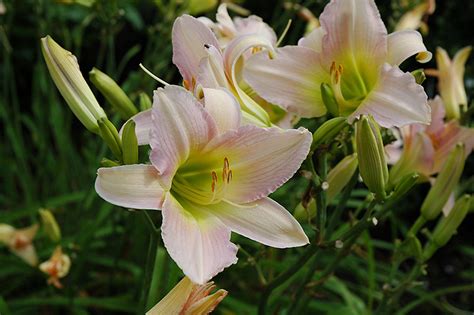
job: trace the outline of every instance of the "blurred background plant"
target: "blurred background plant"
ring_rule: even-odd
[[[135,211],[125,211],[100,200],[94,189],[95,171],[108,152],[105,144],[89,134],[72,114],[54,85],[41,54],[40,38],[49,35],[78,58],[84,77],[94,67],[106,73],[118,83],[138,108],[146,106],[146,95],[150,96],[158,84],[138,67],[139,62],[167,82],[180,84],[178,71],[171,62],[171,28],[176,17],[184,13],[214,17],[218,1],[176,0],[4,0],[0,0],[0,118],[2,126],[0,154],[2,166],[0,200],[0,222],[22,229],[38,222],[44,222],[34,240],[40,263],[46,261],[60,248],[70,256],[70,272],[61,281],[62,289],[47,285],[48,275],[11,254],[7,247],[0,247],[0,314],[140,314],[148,287],[161,299],[183,276],[162,246],[156,254],[155,247],[159,239],[150,236],[147,218]],[[303,268],[296,270],[292,278],[273,292],[270,301],[272,312],[285,314],[296,310],[291,306],[296,299],[305,314],[367,314],[382,298],[386,277],[391,269],[391,257],[396,240],[407,233],[429,188],[427,184],[418,186],[388,217],[358,239],[352,252],[322,285],[317,285],[325,267],[336,256],[332,249],[325,250]],[[397,314],[464,314],[474,309],[474,233],[466,222],[459,228],[456,237],[434,254],[420,283],[407,288],[399,303]],[[216,312],[220,314],[256,314],[262,288],[299,258],[304,249],[280,250],[269,248],[233,234],[241,248],[239,252],[240,262],[219,275],[214,281],[229,292]],[[473,2],[438,1],[434,13],[430,1],[383,0],[376,2],[390,31],[400,27],[399,21],[421,28],[429,51],[441,45],[451,55],[472,42]],[[260,16],[281,35],[290,18],[293,22],[282,44],[295,44],[309,26],[317,22],[308,12],[318,17],[327,0],[289,1],[235,1],[234,14],[254,14]],[[304,176],[296,177],[272,195],[289,210],[297,207],[308,185]],[[358,184],[349,197],[343,217],[346,226],[365,203],[367,190]],[[460,192],[473,194],[474,190],[473,157],[466,161]],[[472,114],[474,89],[474,69],[472,60],[467,62],[465,77],[466,90]],[[40,208],[48,208],[60,227],[59,237],[51,240],[51,222],[46,223]],[[155,255],[160,272],[153,283],[148,283],[147,255]],[[94,90],[112,122],[118,122],[121,116]],[[429,97],[435,96],[437,79],[429,77],[424,84]],[[413,261],[403,263],[395,278],[405,279]],[[316,120],[303,122],[313,132],[320,122]],[[311,284],[301,288],[300,281],[309,275]],[[148,212],[155,224],[161,219],[158,213]],[[473,119],[468,115],[463,124],[468,125]],[[305,229],[311,234],[312,226],[306,224]],[[436,68],[434,59],[427,67]]]

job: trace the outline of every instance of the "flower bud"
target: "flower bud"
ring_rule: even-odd
[[[451,238],[455,233],[457,229],[462,222],[469,211],[472,197],[469,195],[465,195],[458,199],[455,204],[452,210],[447,217],[442,217],[438,223],[432,235],[430,242],[426,247],[424,253],[424,258],[429,259],[434,253],[437,249],[446,245]]]
[[[47,209],[39,209],[39,213],[42,221],[44,230],[49,238],[54,242],[59,242],[61,239],[61,231],[55,218],[51,211]]]
[[[378,124],[370,117],[362,116],[355,126],[355,133],[360,174],[364,182],[371,192],[375,193],[377,198],[381,199],[385,198],[385,190],[388,180],[388,168],[385,159],[385,154],[381,135]]]
[[[325,122],[314,132],[313,136],[312,149],[316,148],[318,146],[326,143],[333,140],[341,131],[343,129],[348,125],[347,118],[343,117],[335,117]]]
[[[189,14],[193,15],[202,14],[202,13],[210,11],[217,5],[218,1],[216,0],[189,0],[184,3],[187,3],[187,9],[189,13]]]
[[[149,96],[144,92],[140,92],[139,95],[139,97],[140,111],[144,111],[150,109],[152,106],[152,102]]]
[[[215,308],[227,295],[227,291],[222,289],[218,290],[214,293],[210,294],[210,292],[214,290],[215,286],[212,281],[201,285],[193,284],[187,277],[184,277],[162,300],[146,313],[146,315],[175,314],[210,314]]]
[[[135,125],[136,127],[135,121],[131,119],[125,125],[123,129],[122,136],[122,142],[123,160],[124,164],[136,164],[138,160],[138,144],[137,137],[135,131]]]
[[[339,116],[339,111],[337,101],[335,97],[332,89],[330,85],[326,83],[322,83],[320,87],[322,99],[328,111],[334,116]]]
[[[347,156],[338,163],[334,168],[330,170],[327,176],[326,181],[328,184],[328,188],[326,191],[327,203],[331,202],[334,197],[346,186],[352,177],[357,168],[358,164],[357,154],[354,154]]]
[[[455,148],[450,153],[445,163],[442,167],[435,181],[423,203],[421,209],[422,216],[427,220],[434,220],[441,212],[443,207],[448,200],[450,195],[460,179],[464,166],[465,161],[464,146],[463,144],[457,144]]]
[[[98,121],[100,131],[100,135],[105,142],[111,150],[114,155],[117,159],[122,160],[122,150],[121,141],[117,130],[113,124],[106,118],[105,118]]]
[[[306,209],[302,202],[299,203],[296,207],[294,211],[293,215],[298,221],[303,222],[307,222],[309,218],[310,219],[316,216],[317,212],[317,207],[316,202],[314,198],[311,198],[307,205],[306,204]]]
[[[411,73],[415,79],[416,83],[421,85],[426,79],[426,76],[423,69],[418,69],[411,72]]]
[[[50,74],[56,86],[72,111],[75,115],[88,130],[95,133],[99,133],[99,127],[97,121],[107,117],[104,111],[100,106],[81,73],[76,57],[70,52],[64,49],[53,40],[50,36],[45,36],[41,41],[42,52]]]
[[[132,101],[128,97],[125,93],[120,87],[113,79],[95,67],[89,73],[89,77],[91,81],[94,85],[101,93],[106,99],[116,110],[125,121],[137,113],[138,111]]]
[[[395,202],[401,199],[407,192],[411,190],[411,189],[417,182],[420,176],[416,173],[412,173],[403,177],[398,183],[395,187],[394,191],[390,197],[390,201]]]

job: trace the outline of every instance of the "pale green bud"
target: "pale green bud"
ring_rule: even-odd
[[[438,248],[442,247],[448,243],[448,242],[456,232],[457,229],[463,221],[469,211],[472,197],[469,195],[465,195],[457,200],[453,208],[447,217],[443,216],[438,223],[432,235],[431,239],[429,243],[426,247],[423,255],[425,259],[429,259],[434,253]]]
[[[390,197],[390,202],[395,202],[401,199],[407,192],[411,190],[411,189],[417,182],[419,178],[419,174],[415,173],[411,173],[403,177],[395,187],[394,191]]]
[[[312,149],[313,149],[320,145],[328,142],[333,140],[344,128],[348,126],[347,118],[343,117],[335,117],[325,122],[314,132],[313,136]]]
[[[113,79],[95,67],[89,73],[89,77],[91,81],[95,86],[104,96],[111,106],[113,106],[123,119],[126,120],[138,113],[138,111],[134,104],[120,87]]]
[[[107,117],[104,111],[100,106],[81,73],[76,57],[70,52],[64,49],[53,40],[49,35],[41,39],[41,44],[42,52],[50,74],[56,86],[72,111],[75,115],[88,130],[95,133],[99,133],[99,127],[97,121]]]
[[[427,220],[434,220],[441,212],[443,207],[448,200],[450,195],[460,179],[464,167],[465,159],[465,150],[463,144],[458,144],[450,153],[446,161],[442,167],[435,181],[423,203],[421,209],[422,216]]]
[[[100,135],[105,142],[111,150],[115,157],[121,161],[122,159],[122,154],[121,141],[117,130],[113,124],[106,118],[105,118],[98,121],[100,131]]]
[[[326,181],[328,185],[326,192],[327,201],[331,202],[336,195],[341,192],[343,188],[347,185],[357,168],[358,164],[357,154],[354,154],[347,156],[338,163],[334,168],[330,170],[327,176]]]
[[[423,69],[418,69],[411,72],[411,73],[415,79],[416,83],[421,85],[426,79],[426,76]]]
[[[307,222],[309,218],[310,219],[316,216],[317,211],[317,207],[315,199],[312,198],[306,206],[306,209],[303,205],[303,203],[299,203],[296,207],[294,211],[293,215],[298,221],[303,222]]]
[[[334,116],[339,116],[339,112],[338,105],[337,101],[335,97],[332,89],[330,85],[326,83],[322,83],[320,87],[322,99],[328,111]]]
[[[41,218],[44,230],[48,237],[54,242],[59,242],[61,239],[61,231],[57,222],[54,216],[50,210],[41,208],[40,210],[39,208],[39,213]]]
[[[138,160],[138,143],[135,131],[135,123],[133,120],[129,120],[125,125],[123,130],[122,137],[122,142],[123,160],[124,164],[136,164]]]
[[[187,9],[189,13],[189,14],[193,15],[202,14],[202,13],[210,11],[217,5],[218,1],[216,0],[188,0],[187,3],[188,4]]]
[[[139,97],[140,111],[144,111],[150,109],[152,106],[152,102],[149,96],[144,92],[140,92],[139,95]]]
[[[371,192],[375,193],[378,199],[384,199],[386,195],[385,190],[388,180],[388,168],[385,159],[385,155],[383,143],[378,124],[374,121],[372,117],[362,116],[355,126],[355,133],[360,174],[364,182]]]

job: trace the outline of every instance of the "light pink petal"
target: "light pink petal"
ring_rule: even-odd
[[[322,51],[322,41],[325,34],[325,30],[321,27],[317,27],[306,36],[302,38],[298,41],[298,46],[302,46],[308,48],[309,48],[319,53],[323,52]]]
[[[24,247],[18,249],[14,248],[11,249],[13,253],[19,257],[31,266],[36,266],[38,263],[38,259],[37,254],[35,248],[33,244],[29,244]]]
[[[163,198],[163,189],[160,183],[160,177],[154,166],[150,165],[138,164],[140,165],[128,165],[106,168],[102,168],[98,169],[95,185],[95,189],[99,196],[110,203],[127,208],[140,209],[160,209]]]
[[[197,82],[203,87],[212,88],[217,88],[221,87],[226,88],[230,88],[225,72],[224,67],[224,62],[222,54],[219,49],[213,46],[209,46],[207,49],[207,56],[202,59],[199,66],[199,70],[197,78]]]
[[[254,15],[244,18],[238,17],[234,18],[234,24],[238,35],[245,35],[252,34],[264,37],[274,45],[275,45],[277,41],[277,37],[273,29],[267,24],[259,17]]]
[[[233,231],[244,236],[268,246],[279,248],[286,248],[307,245],[309,241],[302,228],[299,224],[288,211],[276,202],[269,198],[265,198],[237,207],[234,205],[222,202],[212,206],[211,211],[216,216],[227,226]]]
[[[194,207],[190,202],[182,201],[183,203],[178,202],[169,192],[164,200],[162,215],[163,213],[162,235],[164,244],[172,258],[183,271],[185,275],[191,279],[194,283],[203,284],[227,267],[237,262],[236,252],[238,248],[230,242],[231,230],[215,217],[211,216],[197,208]]]
[[[432,56],[432,53],[428,51],[423,42],[422,36],[419,32],[412,30],[403,30],[392,33],[388,35],[388,53],[386,61],[389,64],[398,66],[400,64],[411,56],[417,54],[416,60],[421,63],[425,63],[431,60]]]
[[[215,47],[219,47],[217,39],[210,29],[202,22],[192,16],[186,15],[182,15],[175,20],[172,31],[173,57],[173,62],[178,68],[183,78],[190,86],[196,77],[201,59],[207,56],[205,45],[211,45]]]
[[[222,89],[203,88],[205,110],[211,115],[215,122],[219,133],[221,134],[229,130],[240,128],[241,118],[241,112],[239,104],[235,98],[228,90]]]
[[[217,133],[217,128],[215,122],[193,95],[182,87],[174,86],[166,86],[155,91],[152,113],[153,125],[150,144],[152,148],[152,152],[150,156],[150,160],[160,173],[163,183],[163,187],[167,189],[171,188],[171,180],[180,164],[184,162],[193,151],[198,151],[214,137]]]
[[[240,85],[242,78],[242,74],[240,70],[241,66],[239,61],[243,61],[242,56],[245,53],[250,51],[250,49],[257,47],[261,49],[266,49],[266,53],[273,53],[273,46],[266,38],[256,35],[242,35],[233,39],[226,48],[224,54],[224,66],[226,74],[241,103],[242,109],[250,113],[269,126],[271,125],[270,119],[266,111],[249,96],[246,92],[241,89]]]
[[[209,160],[218,163],[226,158],[232,171],[232,179],[226,189],[225,199],[237,203],[245,203],[254,201],[262,198],[274,191],[292,177],[308,154],[312,138],[311,134],[305,128],[285,130],[278,128],[261,128],[254,126],[248,125],[241,127],[235,131],[230,131],[223,135],[214,139],[203,151],[203,155],[207,155]]]
[[[132,119],[135,123],[135,132],[137,137],[138,145],[145,145],[149,144],[150,140],[150,134],[152,126],[152,110],[148,109],[135,115],[128,120],[122,127],[119,132],[120,137],[122,137],[123,129],[126,124]]]
[[[273,59],[269,58],[267,53],[263,52],[251,57],[246,63],[244,70],[244,75],[245,79],[254,90],[263,98],[269,102],[280,106],[288,111],[303,117],[316,117],[323,116],[326,112],[326,108],[321,98],[320,85],[324,82],[330,82],[329,74],[322,69],[319,59],[319,55],[312,50],[304,47],[292,46],[288,46],[277,50]]]
[[[385,63],[382,69],[381,78],[379,83],[370,93],[353,114],[349,116],[350,123],[356,118],[363,114],[372,115],[377,122],[382,126],[388,128],[395,126],[398,127],[413,123],[418,123],[429,124],[431,120],[430,108],[427,102],[427,96],[422,86],[416,83],[414,77],[409,73],[404,73],[397,67],[393,67]]]
[[[357,77],[362,77],[366,86],[378,76],[379,67],[385,62],[387,51],[387,31],[382,21],[378,10],[373,0],[332,0],[325,8],[320,17],[320,23],[326,33],[323,38],[322,57],[328,68],[334,61],[337,67],[340,63],[345,68],[342,77],[343,85],[354,85],[352,78]],[[371,86],[365,87],[370,90]],[[360,87],[363,91],[366,88]],[[344,81],[352,80],[348,82]]]
[[[403,141],[401,137],[401,133],[398,129],[394,128],[391,129],[391,130],[396,139],[396,140],[389,144],[385,145],[384,149],[385,151],[387,164],[392,165],[396,163],[400,158],[403,150],[402,145],[403,147]]]
[[[216,16],[216,21],[218,22],[219,30],[222,34],[228,37],[232,37],[235,36],[236,32],[237,32],[233,22],[227,10],[227,4],[223,3],[219,5]]]
[[[428,102],[431,108],[431,123],[426,129],[427,132],[438,135],[443,132],[445,124],[444,123],[444,118],[446,113],[444,105],[442,99],[438,96],[436,96],[433,100],[429,100]]]

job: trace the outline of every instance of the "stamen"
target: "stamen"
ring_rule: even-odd
[[[212,177],[211,189],[213,193],[215,192],[216,184],[218,180],[217,175],[215,171],[212,171],[211,175]]]
[[[227,183],[230,183],[231,179],[232,181],[232,177],[233,175],[232,170],[229,170],[229,172],[227,176]]]
[[[140,63],[139,65],[141,69],[151,77],[157,81],[165,86],[169,85],[170,84],[161,79],[155,75],[150,71],[146,68]]]
[[[331,78],[333,73],[336,69],[336,65],[335,61],[333,61],[330,68],[330,72]]]

